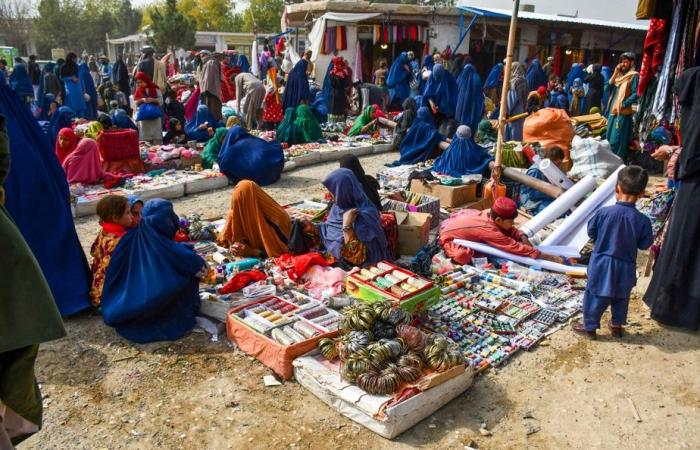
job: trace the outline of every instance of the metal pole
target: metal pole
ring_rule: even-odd
[[[517,18],[520,0],[514,0],[507,47],[506,63],[504,71],[504,79],[502,88],[500,106],[498,126],[498,136],[495,157],[495,164],[492,173],[493,179],[497,182],[499,181],[502,173],[502,152],[504,140],[504,135],[506,120],[507,96],[508,96],[514,48],[515,44],[517,25]]]

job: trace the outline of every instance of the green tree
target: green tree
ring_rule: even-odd
[[[71,50],[79,50],[81,38],[81,25],[80,20],[81,10],[81,6],[76,0],[41,0],[37,6],[38,17],[35,24],[36,35],[38,48],[40,55],[48,56],[51,48],[63,48]]]
[[[272,33],[280,30],[281,22],[281,17],[284,5],[284,0],[250,0],[249,8],[243,12],[243,31],[249,32],[268,33]]]
[[[193,47],[195,43],[195,38],[196,24],[194,20],[187,17],[177,10],[177,0],[167,0],[163,8],[155,8],[151,15],[151,35],[149,40],[154,47],[161,50]]]
[[[197,31],[224,31],[225,26],[232,16],[233,4],[231,0],[178,0],[177,10],[195,20]]]
[[[130,0],[122,0],[118,2],[118,6],[115,12],[115,22],[113,32],[116,36],[120,37],[136,33],[140,27],[143,15],[141,11],[133,8]]]

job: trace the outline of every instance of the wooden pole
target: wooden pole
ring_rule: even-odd
[[[520,0],[514,0],[509,33],[505,68],[501,96],[498,126],[498,135],[495,156],[495,164],[492,173],[492,178],[497,182],[499,181],[502,173],[502,152],[504,141],[504,135],[506,123],[507,95],[508,96],[511,73],[511,69],[515,44],[517,27],[517,18]]]

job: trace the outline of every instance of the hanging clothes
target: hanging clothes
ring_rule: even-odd
[[[139,343],[179,339],[194,327],[200,304],[198,274],[206,263],[190,246],[173,240],[179,225],[179,220],[170,201],[159,199],[147,201],[143,208],[141,223],[121,238],[112,255],[106,274],[101,303],[103,317],[106,324],[115,328],[120,335],[131,341]]]
[[[455,177],[460,177],[464,175],[479,174],[483,176],[489,167],[489,164],[493,159],[484,148],[480,147],[473,139],[471,129],[466,125],[459,126],[455,135],[449,146],[436,160],[432,169],[435,172],[446,174]]]
[[[400,146],[400,159],[391,164],[394,166],[423,162],[431,158],[440,142],[447,139],[437,131],[432,114],[427,107],[420,107],[417,112],[417,116],[407,133]]]
[[[0,84],[0,114],[4,115],[10,143],[11,170],[5,182],[5,206],[35,256],[50,287],[57,305],[62,315],[72,315],[89,307],[89,271],[86,258],[77,236],[70,206],[70,195],[64,172],[59,164],[53,147],[39,127],[37,122],[19,98],[8,86]],[[51,231],[51,239],[47,239],[47,230]]]
[[[278,204],[253,181],[243,180],[238,183],[233,190],[226,223],[219,237],[219,242],[228,248],[235,243],[242,243],[249,247],[249,253],[253,254],[261,251],[268,257],[277,257],[288,252],[288,243],[292,228],[292,222],[286,211]]]
[[[484,105],[484,88],[479,75],[472,64],[467,64],[460,74],[457,80],[458,92],[456,100],[455,118],[460,124],[467,125],[472,130],[476,129],[483,115]]]
[[[274,183],[280,178],[284,165],[284,155],[279,142],[275,141],[268,142],[260,138],[251,135],[243,128],[239,126],[234,126],[228,132],[221,146],[219,154],[219,165],[221,172],[225,174],[233,184],[241,180],[253,180],[257,185],[266,186]]]
[[[651,18],[648,31],[644,41],[642,64],[640,71],[640,77],[638,85],[638,95],[643,95],[644,91],[651,81],[656,75],[663,62],[666,49],[666,42],[668,35],[668,24],[666,20],[657,18]]]

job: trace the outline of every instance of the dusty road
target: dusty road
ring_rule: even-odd
[[[293,381],[279,387],[265,388],[261,378],[270,372],[261,364],[234,349],[227,341],[212,343],[207,335],[195,333],[177,342],[134,345],[122,339],[93,312],[66,320],[68,338],[41,346],[37,373],[45,396],[44,429],[21,445],[20,449],[225,449],[264,448],[345,449],[408,448],[461,449],[467,446],[483,449],[661,449],[700,448],[700,335],[662,328],[648,318],[647,308],[635,297],[630,308],[629,336],[621,342],[603,335],[597,342],[583,341],[566,328],[547,339],[532,352],[521,353],[506,366],[479,376],[472,388],[432,416],[392,441],[387,441],[334,412]],[[282,181],[266,190],[281,203],[322,194],[321,179],[338,165],[334,163],[307,168],[284,175]],[[224,215],[230,200],[230,190],[226,189],[174,201],[177,213],[201,212],[204,216]],[[97,231],[96,218],[78,219],[77,228],[84,248],[88,249]],[[396,155],[386,154],[362,159],[370,174]],[[484,421],[493,434],[484,437],[478,430]],[[630,401],[635,405],[642,421],[636,422]]]

